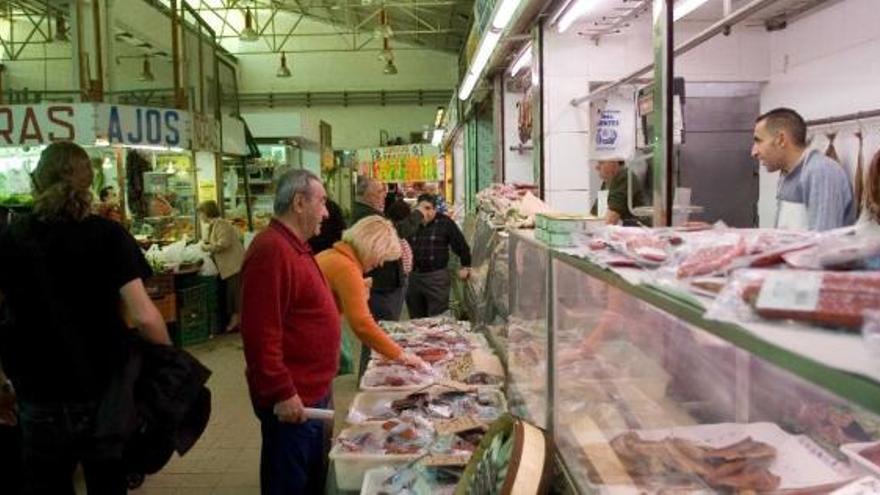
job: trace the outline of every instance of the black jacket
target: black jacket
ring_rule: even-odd
[[[393,290],[402,287],[405,280],[402,263],[398,260],[385,263],[365,275],[373,278],[372,290]],[[399,238],[404,239],[414,234],[421,223],[422,214],[414,209],[407,218],[399,222],[394,222]],[[353,204],[351,223],[353,225],[363,218],[373,215],[384,216],[382,211],[377,210],[366,204],[357,201]]]
[[[103,446],[117,450],[121,444],[124,463],[129,474],[152,474],[163,468],[176,450],[182,456],[194,445],[206,428],[211,410],[211,395],[205,384],[212,373],[186,351],[172,347],[147,343],[141,339],[133,338],[128,348],[129,354],[124,372],[113,380],[99,408],[96,435]],[[119,453],[110,451],[108,455],[115,456]]]

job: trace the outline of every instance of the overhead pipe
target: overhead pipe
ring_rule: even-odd
[[[90,90],[92,101],[103,101],[104,94],[104,75],[103,52],[101,30],[101,16],[99,2],[98,0],[92,0],[92,10],[94,34],[94,38],[96,65],[96,78],[90,81]]]
[[[181,76],[180,66],[181,62],[180,55],[179,24],[177,0],[170,0],[171,18],[172,64],[175,108],[185,110],[186,105],[180,78]]]
[[[675,48],[673,52],[675,57],[679,57],[717,35],[726,32],[734,25],[763,9],[777,2],[779,0],[755,0],[717,22]],[[653,70],[654,64],[652,63],[625,76],[619,80],[601,87],[587,95],[572,99],[570,103],[574,106],[578,106],[584,103],[600,97],[612,90],[635,80]]]

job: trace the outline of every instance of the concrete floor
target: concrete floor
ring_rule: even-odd
[[[184,458],[175,456],[161,472],[147,478],[142,487],[129,493],[140,495],[244,495],[259,494],[259,462],[260,436],[259,425],[251,407],[244,372],[245,366],[241,340],[238,334],[217,337],[205,343],[186,349],[214,372],[208,384],[213,396],[213,408],[210,423],[201,439]],[[356,375],[345,375],[337,378],[334,384],[334,398],[336,411],[336,432],[344,421],[350,403],[357,391]],[[84,487],[77,492],[85,494]]]

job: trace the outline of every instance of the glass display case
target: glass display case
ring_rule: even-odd
[[[647,287],[630,285],[618,276],[589,263],[552,250],[535,241],[531,231],[510,232],[510,312],[507,341],[495,339],[507,352],[509,401],[514,412],[551,432],[562,467],[578,492],[668,493],[672,492],[759,492],[820,487],[816,493],[826,493],[863,475],[880,472],[880,465],[868,470],[850,458],[879,443],[880,432],[880,385],[872,380],[836,370],[772,344],[735,326],[702,320],[702,310]]]
[[[511,259],[509,294],[510,315],[508,320],[506,342],[506,357],[508,376],[509,404],[512,411],[540,427],[549,429],[550,392],[550,355],[548,298],[550,252],[533,237],[531,231],[524,231],[520,234],[510,236],[508,252]]]

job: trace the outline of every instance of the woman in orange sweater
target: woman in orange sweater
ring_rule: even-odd
[[[338,307],[358,339],[374,351],[391,360],[396,360],[405,364],[428,368],[427,363],[417,356],[403,352],[402,348],[384,332],[371,315],[368,304],[370,280],[364,280],[363,274],[370,271],[388,261],[399,259],[401,255],[400,241],[392,223],[377,215],[372,215],[361,220],[343,233],[342,240],[317,255],[316,260],[332,291]]]

